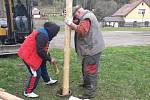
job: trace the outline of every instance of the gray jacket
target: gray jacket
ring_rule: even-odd
[[[99,22],[98,22],[96,17],[92,12],[88,11],[87,11],[83,17],[82,16],[81,20],[89,19],[91,23],[90,29],[87,35],[83,38],[82,38],[78,36],[76,38],[76,48],[78,55],[82,57],[87,56],[91,55],[89,56],[91,56],[96,54],[102,52],[102,51],[105,47],[105,46],[102,34],[101,35],[100,29]]]

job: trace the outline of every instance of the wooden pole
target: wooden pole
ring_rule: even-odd
[[[65,29],[65,34],[64,49],[64,67],[63,71],[64,69],[63,82],[63,90],[62,93],[63,91],[62,95],[68,95],[69,93],[69,72],[70,58],[70,48],[71,34],[71,30],[66,24]],[[72,17],[72,0],[66,0],[66,17]]]

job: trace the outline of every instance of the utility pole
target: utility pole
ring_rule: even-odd
[[[64,95],[64,96],[69,94],[69,72],[70,58],[70,49],[71,35],[71,30],[69,26],[65,25],[65,34],[64,49],[64,64],[63,75],[64,73],[63,78],[63,88],[62,95]],[[72,0],[66,0],[66,17],[72,17]]]
[[[142,13],[142,26],[144,26],[144,21],[145,9]]]

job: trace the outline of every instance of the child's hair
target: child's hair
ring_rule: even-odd
[[[47,30],[50,40],[55,36],[56,36],[60,29],[60,25],[59,27],[56,23],[51,22],[47,22],[44,24],[44,28]]]

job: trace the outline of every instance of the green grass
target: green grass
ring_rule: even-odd
[[[150,31],[150,27],[134,27],[136,28],[132,27],[117,27],[119,28],[111,27],[105,27],[101,29],[103,30],[101,31]]]
[[[92,100],[149,100],[150,96],[150,46],[143,46],[141,47],[113,47],[105,49],[102,56],[101,67],[99,70],[99,75],[97,89],[97,95],[95,99]],[[4,57],[0,58],[0,88],[4,88],[8,92],[18,96],[27,100],[31,100],[22,96],[22,92],[24,87],[24,83],[26,82],[26,78],[28,74],[27,68],[23,65],[22,67],[17,67],[17,63],[22,63],[17,56],[12,56],[8,57]],[[40,94],[40,98],[34,100],[67,100],[67,98],[64,98],[56,97],[56,92],[61,86],[62,88],[63,64],[63,50],[53,49],[52,48],[51,53],[58,61],[58,63],[61,73],[57,76],[52,68],[52,66],[48,65],[48,71],[50,75],[54,78],[57,78],[59,81],[58,85],[54,86],[45,86],[45,85],[42,79],[40,81],[35,93]],[[73,92],[74,95],[77,95],[83,92],[83,89],[78,87],[77,84],[81,79],[81,66],[73,49],[72,51],[71,57],[70,74],[70,88]]]

